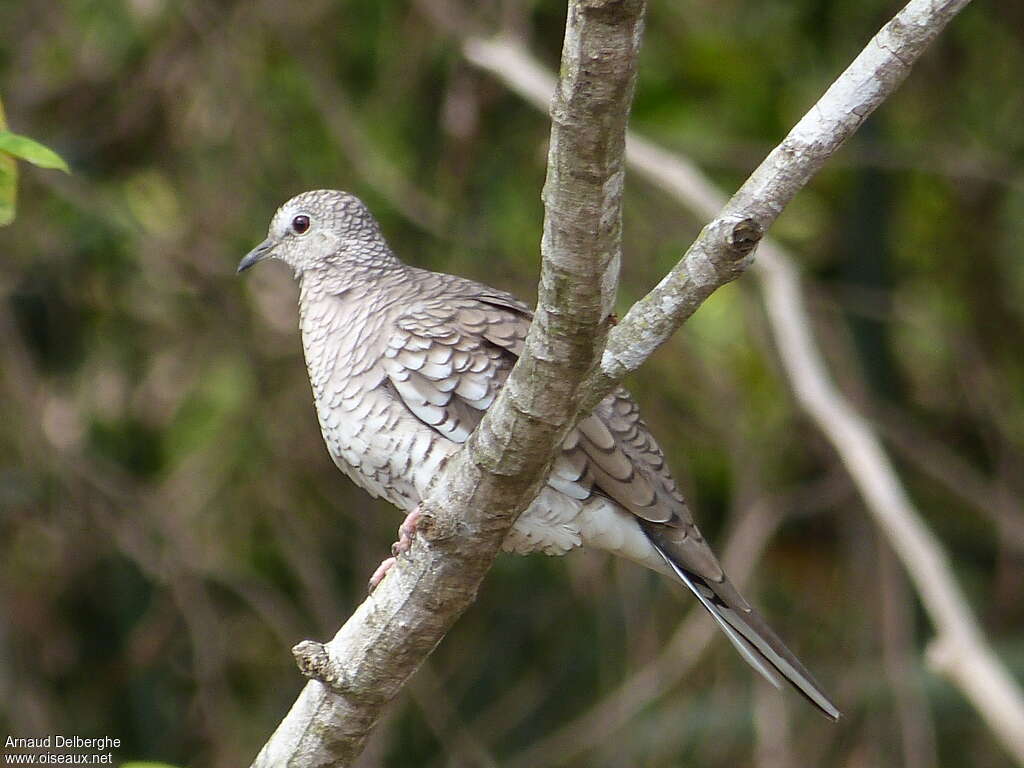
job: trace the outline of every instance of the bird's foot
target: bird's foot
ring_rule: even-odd
[[[393,556],[382,561],[371,576],[367,585],[368,593],[373,593],[390,569],[395,565],[397,558]]]
[[[399,538],[397,542],[392,545],[392,556],[397,557],[408,552],[411,547],[417,531],[417,527],[421,521],[422,517],[419,507],[417,507],[407,515],[399,527],[398,532]]]
[[[391,546],[392,556],[382,561],[370,578],[368,585],[368,591],[372,593],[395,564],[398,557],[406,553],[410,550],[417,531],[417,527],[423,517],[418,507],[406,516],[398,530],[399,539]]]

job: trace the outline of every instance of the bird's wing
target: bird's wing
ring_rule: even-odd
[[[521,351],[530,320],[529,310],[510,297],[496,293],[464,297],[453,296],[419,301],[398,318],[384,354],[384,363],[391,386],[414,416],[444,437],[458,443],[464,442],[490,406]]]
[[[590,441],[581,441],[580,446],[590,459],[589,466],[597,481],[597,487],[636,515],[644,532],[670,568],[693,593],[714,618],[728,638],[748,663],[777,688],[784,679],[831,719],[839,718],[839,711],[807,670],[735,588],[697,527],[685,502],[665,464],[663,453],[639,415],[638,407],[627,391],[619,387],[597,407],[593,415],[580,424],[579,432]],[[629,469],[607,448],[613,443],[632,464]],[[611,458],[602,461],[595,448]],[[599,430],[602,426],[607,430],[607,436]]]
[[[387,347],[384,361],[390,383],[408,409],[422,422],[452,442],[464,442],[490,406],[521,351],[532,317],[529,309],[509,295],[461,279],[424,272],[423,281],[448,280],[399,315]],[[550,484],[567,495],[583,500],[596,493],[606,496],[644,522],[669,530],[673,556],[688,570],[713,583],[725,582],[721,567],[701,535],[667,466],[662,452],[639,415],[638,407],[626,390],[618,387],[568,434],[553,467]]]
[[[591,415],[583,419],[567,439],[564,450],[583,454],[586,472],[592,479],[596,491],[609,497],[638,518],[645,530],[664,530],[672,535],[673,555],[684,567],[705,579],[717,583],[727,583],[721,566],[697,527],[686,503],[667,467],[663,452],[640,416],[638,406],[626,390],[619,386],[597,406]]]
[[[509,295],[461,279],[424,272],[423,281],[446,279],[442,290],[432,290],[398,317],[383,358],[390,383],[408,409],[422,422],[453,442],[464,442],[490,406],[521,351],[532,317],[528,309]],[[683,567],[712,582],[724,581],[722,569],[698,530],[665,461],[663,453],[639,415],[638,407],[626,390],[618,387],[568,434],[553,468],[550,484],[567,495],[583,500],[594,494],[605,495],[645,523],[670,529],[673,554]]]

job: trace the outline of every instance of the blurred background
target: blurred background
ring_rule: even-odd
[[[548,120],[461,57],[457,31],[510,32],[556,70],[566,7],[555,0],[308,2],[30,0],[0,3],[0,90],[10,127],[58,150],[73,168],[71,177],[22,165],[18,219],[0,237],[0,733],[106,735],[122,739],[116,758],[159,760],[182,766],[247,765],[303,686],[288,649],[301,638],[327,639],[364,597],[366,580],[393,540],[399,514],[354,488],[331,463],[319,434],[296,329],[296,289],[285,266],[272,263],[236,278],[237,260],[263,237],[275,207],[298,191],[343,187],[364,198],[405,261],[486,281],[534,299]],[[929,671],[922,655],[933,632],[887,543],[881,540],[833,449],[793,404],[752,279],[724,288],[629,382],[703,526],[749,594],[835,698],[846,717],[833,726],[792,693],[763,685],[683,592],[661,578],[600,554],[499,559],[476,602],[397,701],[364,754],[363,766],[1007,766],[1009,759],[959,692]],[[1024,673],[1024,135],[1024,5],[998,0],[968,7],[900,89],[787,210],[773,231],[805,268],[815,327],[841,389],[871,416],[928,523],[949,550],[956,574],[996,651],[1020,681]],[[734,189],[896,9],[894,2],[651,0],[632,127],[698,162],[725,190]],[[627,187],[621,312],[677,260],[702,225],[661,192],[634,178]]]

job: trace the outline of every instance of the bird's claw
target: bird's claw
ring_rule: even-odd
[[[398,530],[399,540],[392,545],[391,549],[393,557],[397,557],[408,552],[410,550],[417,531],[417,527],[422,517],[422,515],[418,507],[406,516]]]
[[[388,572],[395,565],[397,558],[393,556],[382,561],[371,576],[367,584],[368,593],[372,594]]]
[[[398,530],[399,539],[391,547],[392,556],[382,561],[370,578],[368,584],[368,592],[372,593],[395,564],[398,558],[410,550],[417,531],[417,527],[422,518],[421,512],[416,508],[406,516]]]

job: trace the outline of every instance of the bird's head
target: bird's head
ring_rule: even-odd
[[[285,262],[299,275],[308,270],[332,266],[344,268],[388,262],[394,259],[382,237],[378,223],[359,199],[349,193],[333,190],[313,190],[293,197],[278,209],[271,222],[267,239],[250,251],[238,264],[238,273],[267,258],[275,258]]]

